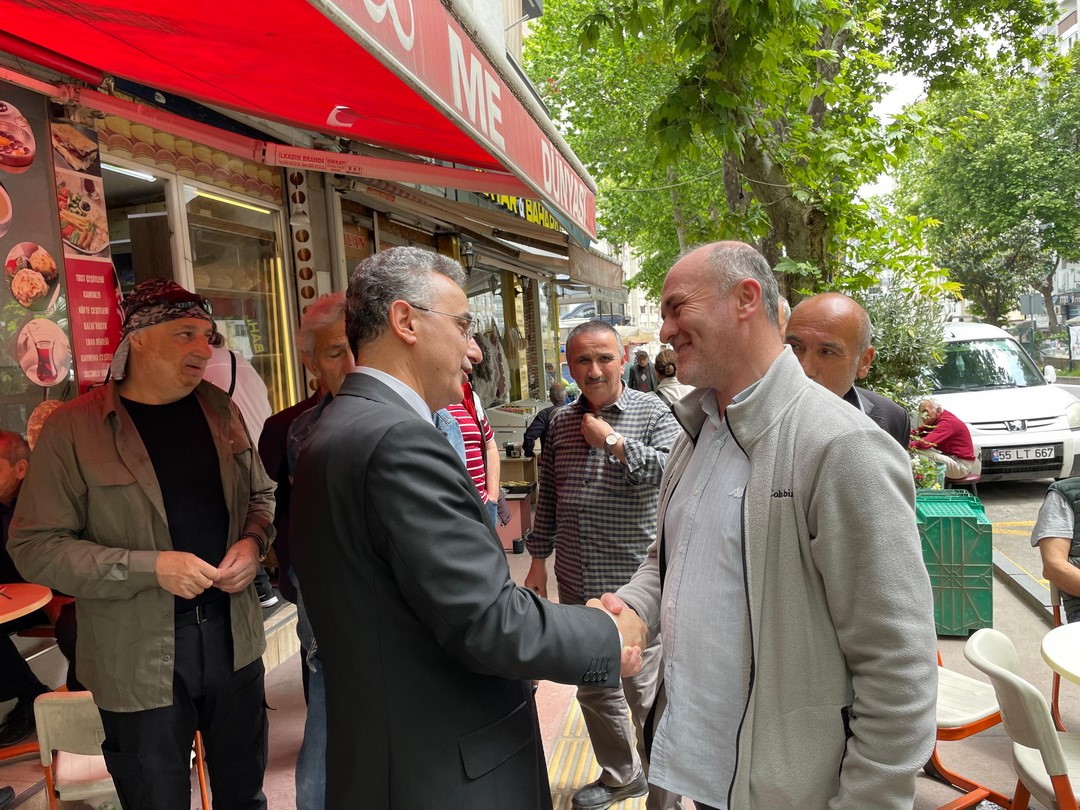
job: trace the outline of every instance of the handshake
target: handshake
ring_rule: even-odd
[[[632,608],[614,594],[605,593],[598,599],[591,599],[586,603],[588,607],[604,610],[614,620],[622,639],[621,668],[621,677],[629,677],[639,673],[642,666],[642,652],[648,642],[648,628]]]

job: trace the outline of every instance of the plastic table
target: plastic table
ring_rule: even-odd
[[[1063,677],[1080,686],[1080,623],[1075,624],[1067,624],[1054,628],[1045,635],[1041,644],[1041,653],[1044,660],[1052,669]]]

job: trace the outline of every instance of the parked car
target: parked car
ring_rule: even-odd
[[[623,313],[602,312],[598,316],[595,302],[583,302],[575,306],[560,318],[560,322],[564,325],[571,325],[575,326],[579,323],[598,318],[614,325],[622,325],[627,321]]]
[[[1021,345],[1005,331],[987,324],[957,322],[945,326],[945,360],[933,373],[933,397],[969,426],[976,453],[975,472],[980,473],[984,481],[1060,478],[1080,473],[1080,401],[1054,384],[1057,372],[1049,365],[1042,372]]]

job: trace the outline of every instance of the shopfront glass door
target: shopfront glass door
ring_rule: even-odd
[[[226,347],[248,359],[266,382],[272,408],[277,411],[295,402],[297,398],[292,339],[287,307],[288,295],[285,284],[280,233],[280,213],[267,207],[185,183],[183,194],[195,291],[212,300],[215,320],[226,341]]]

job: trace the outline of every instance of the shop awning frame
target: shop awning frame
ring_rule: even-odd
[[[586,245],[595,233],[595,185],[502,52],[486,41],[471,10],[453,0],[229,0],[187,0],[182,5],[156,0],[34,0],[0,0],[0,50],[91,84],[101,75],[128,79],[167,93],[300,129],[454,164],[448,171],[492,175],[482,180],[430,173],[428,182],[525,196],[543,201],[573,237]],[[386,176],[392,166],[376,165],[366,173]]]

